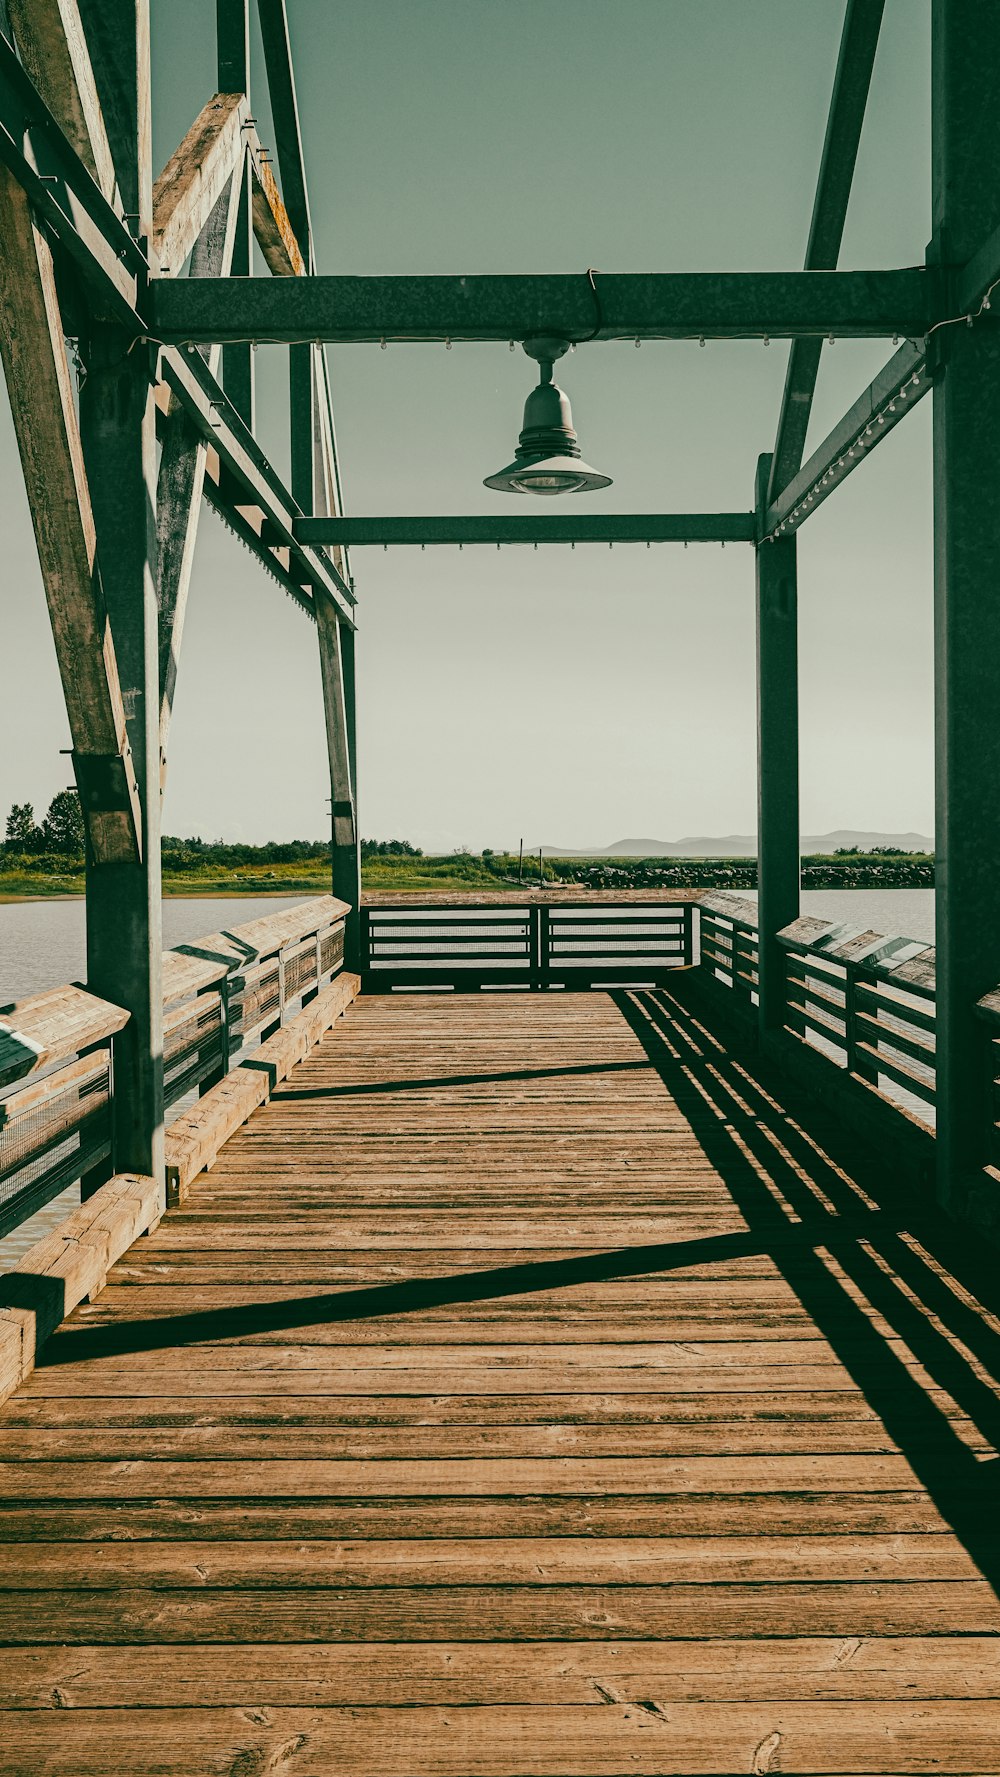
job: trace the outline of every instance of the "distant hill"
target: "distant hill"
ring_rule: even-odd
[[[555,857],[630,857],[637,858],[666,857],[752,857],[756,855],[756,837],[752,835],[727,835],[719,837],[688,837],[674,842],[644,838],[627,838],[604,847],[571,848],[545,844],[541,848],[544,855]],[[876,847],[890,846],[905,852],[934,852],[933,840],[917,832],[891,833],[850,830],[837,830],[821,835],[804,835],[801,842],[803,854],[830,854],[838,850],[868,851]],[[526,853],[538,854],[539,846],[526,847]]]

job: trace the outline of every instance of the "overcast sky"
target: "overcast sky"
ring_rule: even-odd
[[[831,0],[288,0],[319,268],[330,273],[476,273],[781,269],[801,267],[844,9]],[[579,846],[622,838],[751,832],[754,825],[753,555],[748,546],[550,549],[357,551],[361,827],[367,836],[408,838],[430,850],[536,841]],[[802,828],[932,829],[930,402],[924,402],[806,527],[800,538]],[[328,787],[315,630],[205,509],[180,671],[165,810],[167,832],[256,839],[324,836]],[[560,365],[586,460],[615,478],[610,490],[574,498],[581,513],[748,509],[757,455],[772,446],[788,349],[782,343],[593,343]],[[512,456],[533,366],[503,345],[329,348],[346,507],[353,514],[451,514],[540,510],[480,484]],[[841,264],[844,268],[922,263],[929,232],[929,0],[888,0]],[[43,807],[67,779],[68,733],[5,394],[0,395],[1,607],[0,817],[14,799]],[[153,0],[155,160],[161,166],[214,87],[214,0]],[[823,352],[810,449],[854,398],[892,348],[840,341]],[[260,435],[287,469],[284,350],[259,350]],[[258,55],[252,103],[265,144],[271,128]]]

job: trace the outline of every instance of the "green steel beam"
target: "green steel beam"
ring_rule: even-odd
[[[294,521],[295,536],[303,543],[349,546],[390,546],[613,543],[722,542],[751,543],[756,539],[753,512],[685,515],[578,515],[574,513],[433,518],[417,517],[330,518],[306,517]]]
[[[758,1016],[762,1036],[784,1027],[787,1005],[785,959],[776,934],[800,915],[799,753],[797,601],[797,539],[789,534],[776,543],[759,546],[756,552],[756,635],[758,848]],[[762,509],[770,476],[770,459],[763,455],[758,463],[756,495]]]
[[[307,268],[312,268],[311,222],[285,0],[258,0],[258,10],[274,132],[282,198]]]
[[[942,313],[939,275],[922,267],[899,270],[846,272],[608,274],[596,277],[596,296],[586,275],[252,278],[159,280],[151,290],[152,330],[161,343],[224,342],[251,338],[261,342],[508,341],[544,331],[571,339],[639,339],[839,336],[844,337],[923,336]]]
[[[909,343],[902,346],[839,422],[779,497],[766,509],[762,534],[765,538],[795,530],[857,469],[874,448],[916,405],[932,386],[924,349]]]
[[[346,623],[353,623],[353,594],[332,563],[296,538],[293,525],[300,515],[292,498],[259,445],[196,349],[183,352],[170,350],[162,354],[163,379],[184,406],[204,439],[211,445],[230,474],[246,493],[246,504],[261,508],[268,526],[268,541],[260,548],[290,547],[296,570],[309,589],[331,598]]]
[[[995,590],[1000,538],[1000,330],[989,316],[972,326],[954,325],[937,333],[942,365],[935,380],[933,428],[936,825],[936,979],[937,1187],[939,1199],[955,1216],[969,1215],[995,1227],[996,1183],[983,1172],[995,1150],[994,1067],[976,1017],[976,1002],[1000,980],[1000,730],[1000,611]],[[1000,40],[996,5],[977,0],[934,0],[932,8],[932,198],[934,251],[942,258],[972,266],[1000,223]]]
[[[848,0],[805,259],[806,271],[834,269],[837,265],[884,8],[884,0]],[[791,348],[770,474],[768,504],[790,482],[801,466],[821,353],[820,339],[796,339]]]

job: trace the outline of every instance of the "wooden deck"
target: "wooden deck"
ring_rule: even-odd
[[[126,1255],[96,1302],[78,1309],[1,1415],[0,1773],[225,1775],[229,1777],[656,1777],[672,1774],[1000,1772],[1000,1533],[996,1520],[1000,1334],[990,1270],[900,1209],[863,1157],[814,1111],[808,1129],[665,993],[387,996],[360,1001],[227,1147],[184,1205]]]

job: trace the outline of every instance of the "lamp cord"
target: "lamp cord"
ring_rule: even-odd
[[[597,338],[604,325],[604,316],[601,302],[596,283],[596,268],[587,267],[586,276],[592,293],[596,317],[596,323],[592,332],[582,339],[572,342],[575,344],[588,343]]]

